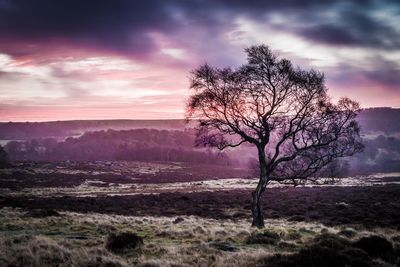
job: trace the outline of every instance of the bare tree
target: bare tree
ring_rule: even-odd
[[[304,70],[293,66],[289,60],[279,58],[265,45],[246,48],[248,63],[238,69],[224,68],[213,68],[206,64],[192,71],[191,84],[192,94],[189,99],[187,107],[187,119],[198,121],[196,145],[216,147],[221,150],[230,147],[236,147],[244,143],[250,143],[257,147],[259,166],[259,182],[252,196],[252,204],[253,226],[264,227],[264,220],[260,203],[260,198],[269,181],[290,182],[296,184],[314,176],[325,166],[337,158],[352,155],[363,148],[359,134],[359,127],[355,119],[359,104],[347,98],[340,99],[337,104],[333,104],[327,94],[327,89],[324,83],[324,74],[314,70]]]

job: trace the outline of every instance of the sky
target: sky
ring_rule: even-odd
[[[219,67],[237,67],[245,63],[246,57],[243,49],[252,45],[267,44],[281,57],[290,59],[294,64],[306,69],[313,68],[325,73],[326,83],[333,100],[346,96],[359,101],[362,107],[400,107],[400,0],[363,1],[319,0],[242,1],[238,0],[84,0],[0,0],[0,121],[37,121],[87,119],[166,119],[183,118],[186,100],[190,93],[189,88],[190,71],[205,63]]]

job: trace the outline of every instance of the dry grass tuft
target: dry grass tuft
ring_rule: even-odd
[[[168,261],[156,260],[149,260],[138,264],[137,267],[185,267],[188,265],[184,265],[177,263]]]
[[[2,252],[0,258],[0,266],[97,266],[118,267],[127,266],[126,262],[119,258],[109,253],[105,249],[97,248],[90,249],[68,248],[49,238],[41,236],[33,236],[23,235],[0,240],[0,251]]]
[[[369,261],[376,265],[387,266],[395,266],[397,258],[375,258],[359,248],[354,247],[354,243],[362,238],[377,235],[383,237],[393,243],[393,255],[400,250],[399,231],[389,228],[366,229],[359,225],[350,225],[338,227],[330,227],[317,223],[282,220],[268,220],[266,229],[253,229],[247,220],[224,221],[191,216],[180,216],[177,224],[177,217],[124,216],[87,213],[60,212],[61,216],[48,216],[36,218],[29,216],[22,210],[4,208],[0,210],[0,266],[45,266],[52,265],[58,266],[163,266],[287,266],[294,261],[299,262],[298,266],[307,266],[307,263],[332,258],[332,262],[339,259],[350,266],[354,266],[356,260],[362,262],[368,257]],[[139,249],[130,248],[117,255],[108,251],[104,245],[111,233],[135,233],[144,239]],[[354,231],[354,236],[348,237],[343,234],[344,230]],[[320,259],[313,256],[316,252]],[[122,241],[125,245],[129,241]]]

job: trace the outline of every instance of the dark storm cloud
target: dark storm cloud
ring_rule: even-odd
[[[332,45],[368,47],[382,49],[398,49],[400,45],[400,3],[396,0],[328,0],[324,1],[316,0],[305,0],[301,1],[295,0],[267,1],[217,0],[209,1],[194,1],[197,5],[189,6],[190,1],[183,2],[187,12],[200,17],[205,21],[210,18],[210,14],[218,13],[233,20],[238,15],[262,24],[273,26],[283,31],[294,33],[313,42]],[[274,15],[278,15],[282,18],[281,22],[277,23],[270,19]],[[374,17],[375,12],[380,12],[383,18]],[[198,6],[199,2],[204,3]]]
[[[336,70],[330,73],[328,79],[335,82],[337,84],[341,84],[346,86],[350,88],[355,85],[362,85],[370,84],[384,88],[385,92],[399,92],[400,88],[400,69],[396,62],[392,60],[388,60],[378,56],[369,59],[370,64],[374,68],[364,69],[358,68],[353,65],[349,64],[351,62],[344,62],[336,66]]]
[[[0,38],[5,41],[10,39],[21,42],[45,42],[49,40],[73,41],[85,45],[91,45],[96,47],[114,49],[125,52],[146,53],[154,49],[153,44],[146,33],[153,31],[169,31],[175,26],[172,19],[162,5],[163,1],[153,0],[149,1],[99,0],[64,0],[60,1],[46,0],[16,0],[4,2],[8,4],[0,5]]]
[[[370,79],[372,81],[379,83],[388,87],[393,90],[400,90],[400,70],[399,68],[394,62],[386,60],[379,58],[378,58],[374,60],[376,65],[375,69],[365,72],[364,75]]]
[[[307,38],[315,41],[332,45],[356,45],[360,43],[359,39],[348,31],[347,29],[337,25],[325,24],[316,25],[310,26],[304,29],[299,30],[300,35]]]
[[[177,30],[195,25],[209,31],[224,31],[233,26],[232,21],[239,16],[243,16],[261,23],[269,23],[268,15],[273,13],[288,17],[287,23],[279,25],[283,30],[290,31],[313,41],[332,45],[369,46],[388,48],[392,48],[399,45],[399,33],[390,27],[372,18],[368,13],[378,8],[384,8],[388,5],[394,6],[391,1],[329,1],[306,0],[302,1],[292,0],[270,1],[214,0],[203,1],[195,0],[175,0],[171,1],[153,0],[134,1],[126,0],[56,0],[0,0],[0,40],[3,44],[8,43],[7,49],[10,54],[19,55],[33,53],[46,48],[42,46],[32,50],[32,46],[19,47],[17,52],[12,49],[14,43],[45,44],[50,41],[71,42],[76,45],[87,46],[100,49],[106,49],[139,56],[143,56],[157,49],[155,42],[147,33],[158,32],[173,36]],[[321,13],[327,11],[336,11],[341,15],[336,21],[327,21]],[[185,43],[185,39],[176,41]]]
[[[372,6],[368,8],[364,7],[360,10],[347,9],[339,12],[336,20],[328,24],[325,22],[316,24],[311,21],[307,21],[312,25],[306,25],[293,29],[301,36],[303,36],[313,41],[333,45],[341,45],[367,47],[386,49],[398,49],[400,46],[400,34],[399,30],[388,24],[373,17],[371,14],[375,7]],[[400,24],[400,15],[397,18]],[[396,18],[389,18],[390,19],[396,20]]]

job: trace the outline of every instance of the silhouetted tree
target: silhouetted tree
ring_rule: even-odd
[[[293,66],[289,60],[279,58],[273,54],[268,46],[263,45],[246,48],[247,64],[235,70],[228,68],[221,69],[212,67],[206,64],[195,69],[192,73],[191,87],[192,93],[187,104],[187,119],[198,121],[196,144],[224,149],[230,147],[236,147],[244,143],[250,143],[257,147],[259,166],[259,182],[252,196],[252,204],[253,226],[264,227],[264,221],[260,204],[260,197],[269,182],[273,180],[281,182],[289,181],[295,184],[314,175],[322,168],[336,158],[351,155],[363,148],[359,134],[359,127],[355,119],[359,104],[347,98],[340,99],[337,104],[333,104],[328,96],[323,74],[315,70],[304,70]]]

